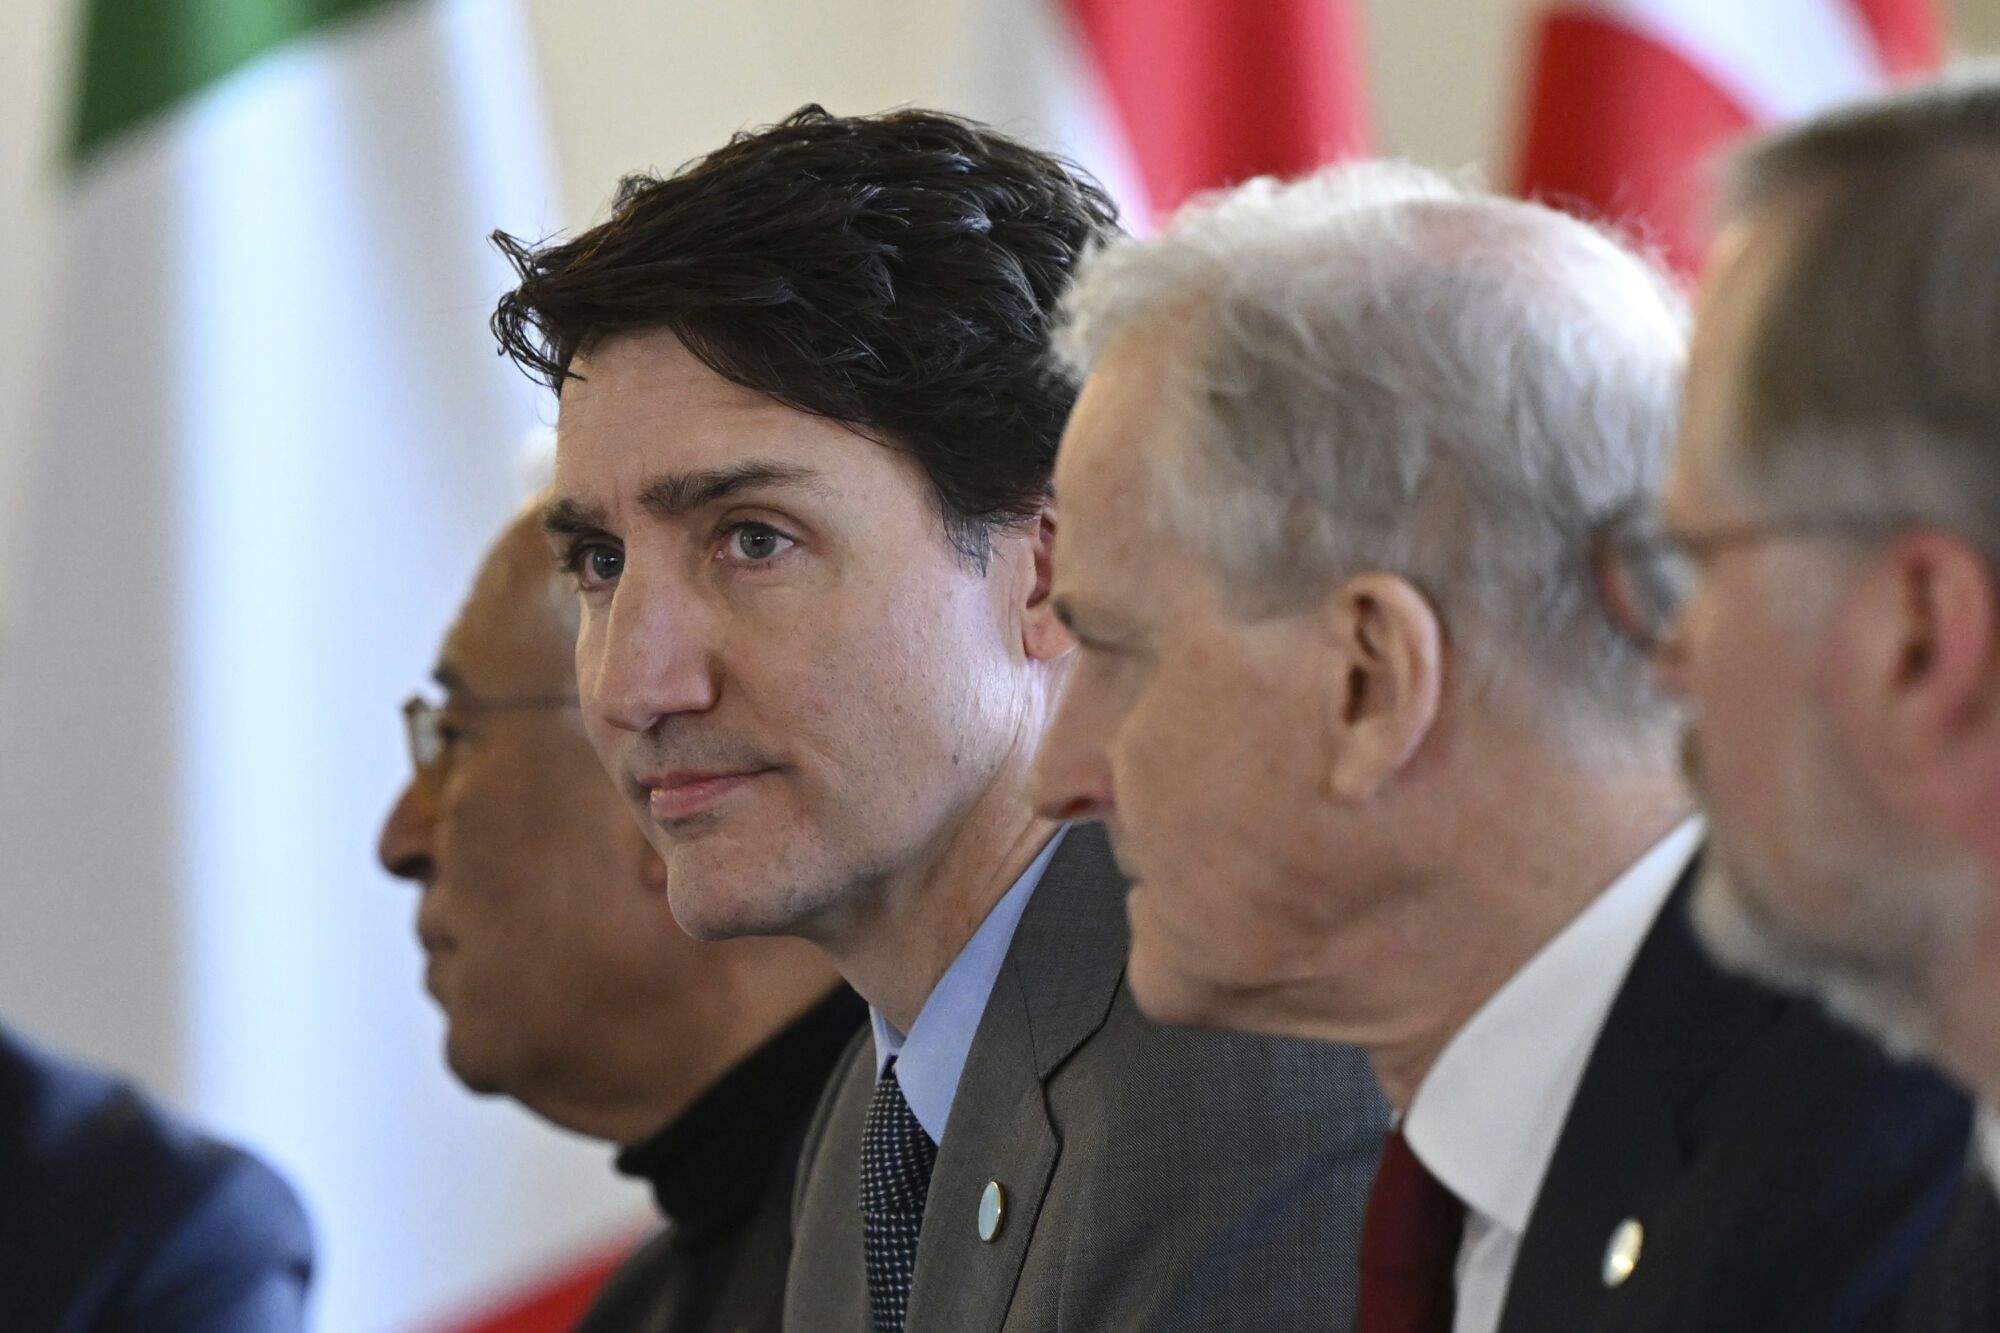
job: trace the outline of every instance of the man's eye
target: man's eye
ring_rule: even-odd
[[[577,578],[579,586],[585,590],[600,589],[616,582],[622,571],[624,557],[622,552],[612,547],[594,543],[577,547],[571,551],[566,562],[570,571]]]
[[[793,539],[762,523],[744,523],[732,527],[726,534],[724,553],[727,558],[753,563],[768,561],[794,544]]]

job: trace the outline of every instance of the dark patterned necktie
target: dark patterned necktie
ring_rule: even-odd
[[[1360,1285],[1356,1327],[1369,1333],[1450,1333],[1455,1307],[1454,1267],[1464,1225],[1465,1207],[1421,1164],[1399,1131],[1386,1138],[1380,1164],[1366,1207],[1360,1253]]]
[[[864,1124],[860,1199],[864,1228],[864,1254],[874,1333],[903,1333],[927,1194],[938,1149],[911,1111],[901,1091],[892,1058],[879,1079]]]

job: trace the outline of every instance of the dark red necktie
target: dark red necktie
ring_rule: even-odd
[[[1450,1333],[1455,1309],[1454,1268],[1464,1226],[1465,1206],[1427,1170],[1398,1131],[1388,1135],[1367,1204],[1361,1243],[1357,1333]]]

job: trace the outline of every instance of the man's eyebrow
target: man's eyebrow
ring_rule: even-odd
[[[653,479],[638,493],[641,504],[663,517],[681,517],[741,491],[754,488],[780,488],[811,489],[820,479],[820,474],[807,467],[770,461],[749,460],[729,467],[669,474]]]
[[[441,662],[433,669],[432,676],[435,683],[447,692],[466,693],[464,678],[453,665],[447,662]]]
[[[561,498],[553,501],[544,507],[541,521],[545,532],[554,535],[573,535],[605,532],[606,516],[601,507],[587,504],[571,498]]]

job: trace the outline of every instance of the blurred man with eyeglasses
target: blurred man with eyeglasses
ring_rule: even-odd
[[[1609,606],[1655,656],[1662,681],[1689,704],[1688,771],[1711,813],[1714,844],[1696,900],[1696,920],[1719,955],[1765,978],[1809,988],[1899,1052],[1928,1055],[1992,1106],[2000,1103],[2000,80],[1991,73],[1839,112],[1757,145],[1737,162],[1701,310],[1677,455],[1659,520],[1630,519],[1599,535],[1599,562]],[[1990,1186],[1968,1185],[1937,1275],[1935,1302],[1913,1313],[1913,1329],[2000,1328],[1999,1215]],[[1980,1129],[1988,1176],[2000,1176],[2000,1144],[1989,1122]]]
[[[1718,973],[1696,946],[1683,913],[1702,834],[1673,765],[1677,719],[1595,603],[1582,547],[1602,512],[1656,487],[1667,460],[1685,350],[1679,302],[1644,262],[1595,228],[1546,208],[1471,192],[1416,167],[1364,163],[1282,185],[1264,180],[1190,207],[1150,240],[1114,242],[1082,266],[1056,345],[1085,382],[1059,451],[1052,603],[1079,639],[1077,663],[1036,765],[1044,815],[1102,819],[1132,880],[1130,986],[1150,1017],[1360,1044],[1401,1116],[1383,1155],[1363,1230],[1359,1327],[1370,1333],[1547,1333],[1574,1330],[1766,1333],[1885,1329],[1949,1198],[1969,1118],[1963,1100],[1924,1072],[1901,1069],[1802,1002]]]
[[[666,901],[664,868],[603,773],[579,723],[572,662],[576,601],[552,565],[535,510],[509,526],[487,559],[437,661],[442,703],[414,697],[404,708],[414,773],[381,832],[380,859],[393,874],[423,886],[416,926],[428,959],[426,985],[446,1016],[446,1061],[473,1092],[504,1094],[559,1126],[618,1145],[617,1169],[650,1185],[671,1225],[615,1274],[581,1327],[589,1333],[777,1330],[789,1248],[789,1195],[800,1141],[823,1082],[864,1018],[864,1008],[809,946],[781,939],[699,944],[676,926]]]

